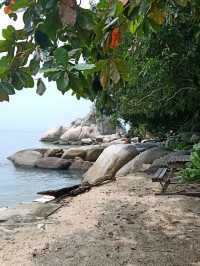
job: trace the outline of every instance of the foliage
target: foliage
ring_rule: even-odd
[[[129,123],[134,130],[133,134],[141,134],[141,128],[143,128],[143,132],[150,132],[154,134],[162,136],[171,130],[177,133],[180,131],[199,131],[200,123],[199,117],[200,103],[200,92],[199,88],[200,84],[200,67],[199,63],[200,57],[199,48],[200,44],[199,33],[199,19],[192,18],[192,5],[185,7],[174,7],[172,13],[176,14],[176,18],[172,24],[166,22],[158,32],[143,36],[135,36],[134,38],[130,35],[126,34],[126,40],[123,46],[120,47],[120,52],[126,60],[129,75],[129,79],[125,84],[114,91],[110,90],[103,91],[97,98],[97,107],[102,108],[110,114],[115,113]],[[106,102],[107,108],[102,104]]]
[[[2,55],[0,59],[0,78],[1,84],[0,97],[0,101],[9,100],[9,95],[14,94],[16,90],[33,87],[38,73],[42,73],[50,81],[55,81],[58,88],[63,94],[71,88],[77,98],[84,97],[93,100],[97,99],[99,94],[104,90],[113,90],[117,88],[123,88],[126,82],[131,79],[126,67],[126,57],[120,53],[121,46],[124,42],[128,31],[134,36],[147,35],[161,27],[166,23],[174,23],[174,19],[176,15],[173,11],[173,7],[184,7],[191,6],[193,20],[198,16],[198,8],[199,0],[194,1],[186,0],[162,1],[164,0],[142,0],[132,1],[102,0],[90,10],[83,9],[73,0],[68,1],[64,0],[54,0],[50,1],[44,0],[2,0],[0,6],[10,18],[17,20],[19,11],[23,12],[24,28],[17,30],[9,25],[3,32],[3,38],[0,42],[0,51]],[[41,81],[37,81],[39,87],[38,91],[40,95],[44,92],[44,88],[41,89]],[[80,65],[80,55],[86,62]]]
[[[200,182],[200,143],[195,145],[194,144],[193,150],[191,156],[191,162],[187,165],[186,169],[182,170],[181,173],[182,178],[184,182]]]

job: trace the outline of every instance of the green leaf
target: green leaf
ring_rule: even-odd
[[[68,61],[68,53],[65,48],[61,47],[57,48],[54,52],[54,57],[56,61],[57,64],[60,65],[67,65]]]
[[[24,88],[30,88],[34,87],[34,81],[29,72],[27,68],[20,68],[17,74],[18,74],[19,79],[23,85]]]
[[[7,56],[5,56],[1,58],[0,61],[0,76],[4,74],[5,72],[9,70],[10,66],[11,58]]]
[[[9,97],[8,94],[3,91],[0,90],[0,102],[5,101],[9,101]]]
[[[34,59],[33,58],[30,62],[29,67],[32,74],[35,75],[37,74],[40,68],[40,62],[38,60]]]
[[[94,69],[95,68],[95,64],[80,63],[80,64],[75,65],[73,68],[80,71],[89,70]]]
[[[2,52],[6,52],[10,50],[12,47],[12,45],[9,41],[5,40],[0,40],[0,54]]]
[[[41,78],[39,80],[38,78],[37,84],[37,88],[36,93],[41,96],[45,93],[46,89],[46,87],[44,83]]]
[[[56,81],[57,85],[57,88],[64,94],[69,88],[68,89],[69,82],[69,78],[67,73],[66,72]]]
[[[4,91],[6,94],[10,95],[14,95],[15,93],[15,91],[13,85],[7,82],[0,82],[0,91]]]
[[[15,1],[15,2],[12,6],[12,11],[17,11],[19,9],[27,7],[30,5],[30,1],[28,0],[19,0]]]
[[[8,27],[7,25],[7,28],[2,30],[2,36],[7,40],[13,42],[15,39],[15,28],[13,26],[9,25]]]

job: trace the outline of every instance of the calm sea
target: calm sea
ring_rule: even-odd
[[[18,168],[14,167],[12,163],[8,160],[6,158],[10,155],[19,150],[29,148],[36,148],[44,146],[43,144],[38,141],[39,137],[41,136],[41,132],[18,131],[14,131],[0,130],[0,207],[7,206],[14,206],[18,203],[23,202],[29,202],[33,200],[38,197],[37,192],[45,190],[52,189],[60,188],[64,186],[69,186],[80,183],[81,173],[76,172],[62,171],[43,170],[35,169],[28,169]]]

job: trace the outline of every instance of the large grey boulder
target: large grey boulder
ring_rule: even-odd
[[[85,159],[86,161],[95,162],[98,158],[105,148],[106,147],[95,145],[94,145],[86,149],[85,150],[86,154]]]
[[[42,154],[38,151],[32,150],[27,150],[29,149],[25,150],[24,150],[16,152],[16,153],[9,157],[7,158],[10,160],[17,166],[26,167],[34,167],[36,165],[36,161],[41,158],[42,158]]]
[[[159,147],[162,145],[158,142],[154,143],[156,142],[146,142],[144,143],[136,143],[134,144],[139,153],[141,153],[147,150],[152,148]]]
[[[85,159],[86,155],[86,151],[81,147],[80,148],[78,147],[76,148],[70,148],[67,150],[65,150],[62,156],[62,159],[73,159],[77,157],[79,157],[83,159]]]
[[[62,142],[63,142],[70,143],[68,142],[79,140],[79,138],[81,133],[82,127],[80,126],[76,126],[78,127],[72,127],[67,130],[60,138]]]
[[[79,159],[75,159],[71,161],[71,166],[70,164],[69,170],[75,170],[82,171],[86,172],[93,164],[92,162],[82,160],[81,158],[77,158]]]
[[[49,149],[44,153],[44,157],[56,157],[61,158],[64,152],[63,149],[60,149],[56,148],[54,149]]]
[[[81,132],[79,136],[80,141],[82,139],[92,138],[96,138],[97,134],[98,136],[99,134],[97,130],[97,127],[95,125],[91,124],[90,126],[84,126],[81,128]]]
[[[138,153],[134,145],[129,144],[120,144],[116,145],[112,145],[106,148],[102,153],[97,160],[89,170],[85,173],[83,181],[83,184],[86,184],[95,185],[104,181],[107,180],[114,178],[116,172],[125,164],[137,155]]]
[[[160,148],[155,147],[157,148],[152,148],[145,151],[141,153],[133,159],[126,164],[116,173],[116,177],[124,176],[140,171],[146,170],[146,167],[144,166],[149,166],[157,159],[169,153],[167,150]]]
[[[35,164],[36,167],[46,169],[68,169],[71,164],[72,163],[68,160],[63,159],[55,157],[45,157],[47,158],[42,158],[37,160]]]
[[[41,141],[55,141],[59,139],[62,134],[63,134],[66,129],[65,129],[61,126],[59,127],[50,129],[46,132],[45,132],[41,138]]]

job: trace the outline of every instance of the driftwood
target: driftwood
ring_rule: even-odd
[[[53,190],[51,190],[39,192],[36,194],[44,195],[48,195],[53,196],[56,198],[51,202],[55,201],[57,202],[66,197],[74,197],[85,192],[90,190],[91,187],[87,185],[74,185],[76,186],[69,187],[65,187],[61,189]]]
[[[52,190],[43,191],[36,193],[42,195],[54,196],[56,198],[68,193],[71,191],[80,187],[80,185],[73,185],[75,186],[60,188],[62,189]]]

